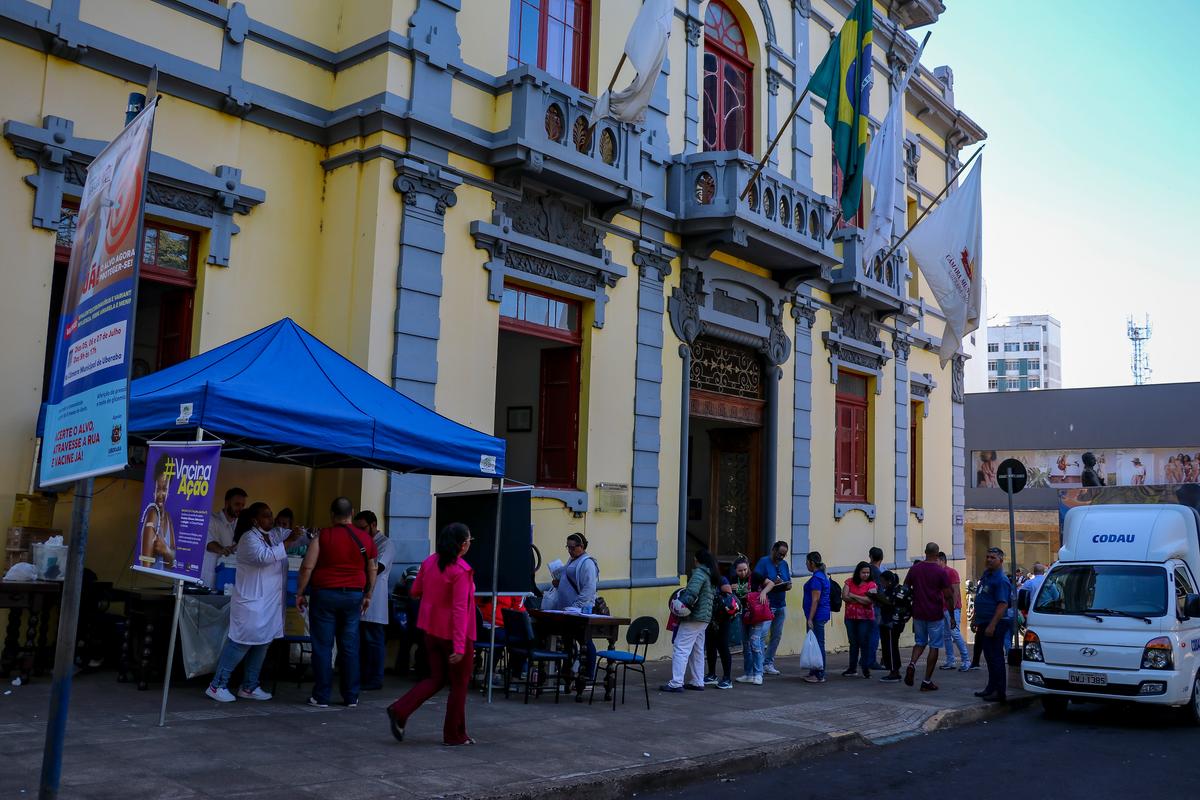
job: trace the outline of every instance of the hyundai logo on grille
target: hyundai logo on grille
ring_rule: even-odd
[[[1089,657],[1095,656],[1097,651],[1091,647],[1084,647],[1080,649],[1081,655]]]

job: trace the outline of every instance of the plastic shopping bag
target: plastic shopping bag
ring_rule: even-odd
[[[802,669],[819,670],[824,668],[824,655],[821,651],[821,647],[814,632],[810,630],[807,635],[800,657],[800,666]]]

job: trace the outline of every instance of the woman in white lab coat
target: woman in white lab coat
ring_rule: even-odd
[[[265,503],[258,502],[251,505],[238,520],[237,567],[234,591],[231,604],[229,632],[212,682],[206,690],[206,695],[219,702],[230,702],[236,699],[227,687],[229,677],[238,664],[245,658],[244,678],[236,697],[256,700],[269,700],[272,696],[259,686],[258,677],[271,642],[283,636],[283,620],[287,565],[286,547],[299,537],[300,531],[294,530],[285,540],[280,532],[272,532],[274,517],[271,510]]]

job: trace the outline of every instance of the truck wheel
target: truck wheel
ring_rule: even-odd
[[[1044,712],[1046,717],[1052,719],[1060,719],[1066,716],[1069,702],[1067,698],[1056,696],[1043,696],[1041,700]]]
[[[1186,723],[1193,726],[1200,726],[1200,674],[1198,674],[1194,680],[1191,696],[1189,703],[1181,709],[1183,718]]]

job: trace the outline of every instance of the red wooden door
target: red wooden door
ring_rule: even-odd
[[[578,441],[580,348],[573,346],[541,350],[539,443],[538,452],[537,481],[539,485],[576,488]]]
[[[184,361],[190,356],[190,341],[192,326],[193,300],[193,290],[189,288],[166,291],[162,294],[158,338],[158,363],[156,369],[162,369]]]

